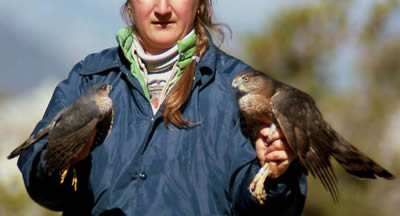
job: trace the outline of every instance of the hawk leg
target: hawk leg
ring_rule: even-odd
[[[71,185],[73,186],[75,192],[76,190],[77,192],[77,184],[78,182],[76,170],[73,167],[72,171],[73,169],[73,176]],[[60,184],[63,184],[68,173],[69,168],[66,168],[61,171],[61,177]]]
[[[61,177],[60,184],[63,184],[67,175],[69,168],[66,168],[62,170],[61,173]]]
[[[77,191],[77,182],[78,184],[77,174],[75,168],[73,168],[73,176],[72,183],[71,183],[74,189],[74,191]]]
[[[259,204],[263,205],[264,204],[264,200],[266,200],[267,196],[264,186],[265,181],[269,174],[270,173],[269,164],[267,161],[264,165],[258,172],[251,183],[249,187],[249,189],[252,195],[256,198],[259,203]],[[269,132],[268,137],[274,135],[272,134],[276,131],[277,127],[273,122],[270,127],[270,131]]]
[[[264,187],[264,183],[269,174],[269,165],[268,163],[264,163],[266,164],[260,169],[251,183],[249,187],[249,189],[251,193],[257,200],[261,205],[264,204],[263,200],[266,200],[267,194]]]

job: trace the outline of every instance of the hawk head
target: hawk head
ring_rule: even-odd
[[[97,95],[101,97],[108,97],[109,94],[112,88],[112,86],[105,83],[99,83],[94,85],[87,91],[86,95],[91,96],[95,96]]]
[[[273,88],[274,86],[271,78],[264,74],[264,73],[256,71],[245,71],[238,73],[234,78],[232,83],[232,87],[238,90],[238,93],[239,97],[250,93],[251,94],[259,94],[263,95],[268,96],[273,94]]]

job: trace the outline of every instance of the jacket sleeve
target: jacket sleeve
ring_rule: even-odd
[[[265,183],[265,187],[267,194],[267,198],[263,205],[258,204],[257,200],[252,196],[248,188],[256,174],[261,167],[253,152],[254,159],[238,167],[233,177],[233,181],[231,189],[234,213],[236,215],[301,215],[305,202],[307,187],[305,170],[296,159],[291,163],[288,169],[283,175],[276,179],[267,179]],[[243,152],[255,151],[248,140],[243,141],[243,136],[238,126],[233,130],[237,132],[234,136],[236,140],[242,140],[241,151],[242,153],[236,153],[237,158],[244,155]]]
[[[60,184],[60,177],[59,173],[50,174],[45,171],[43,166],[45,162],[43,158],[46,151],[45,149],[47,142],[47,136],[45,136],[32,145],[28,150],[21,154],[18,160],[18,166],[22,174],[28,193],[34,201],[47,208],[57,211],[62,211],[66,209],[71,205],[75,205],[80,199],[86,196],[87,192],[87,184],[84,183],[88,176],[87,172],[88,162],[84,160],[76,165],[76,167],[78,178],[78,192],[74,191],[71,185],[72,172],[69,172],[63,184]],[[81,65],[77,64],[70,73],[69,77],[58,85],[55,90],[42,120],[37,124],[32,134],[39,132],[37,131],[46,126],[59,111],[74,101],[81,93],[79,89],[83,85],[81,77],[77,72]]]

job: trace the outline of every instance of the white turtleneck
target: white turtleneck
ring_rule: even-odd
[[[178,45],[176,45],[162,53],[154,55],[145,52],[145,51],[138,40],[134,39],[134,44],[137,56],[145,66],[144,70],[146,75],[148,88],[150,97],[150,101],[153,109],[153,113],[155,114],[159,108],[166,96],[166,88],[171,85],[171,81],[174,80],[176,73],[178,69],[176,66],[179,57],[178,54]],[[185,38],[190,36],[195,33],[193,29],[192,31],[185,36]]]

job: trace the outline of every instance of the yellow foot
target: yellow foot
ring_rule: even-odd
[[[74,191],[77,191],[77,184],[78,182],[76,170],[73,168],[73,173],[72,186],[74,187]]]
[[[259,203],[259,204],[263,205],[264,204],[264,200],[266,200],[267,196],[264,186],[264,183],[269,174],[269,167],[267,162],[259,171],[251,183],[249,187],[249,189],[252,195],[256,198]]]
[[[76,190],[77,192],[77,186],[78,180],[76,171],[73,167],[72,171],[73,169],[73,176],[71,185],[73,186],[75,192]],[[69,168],[67,168],[61,171],[61,177],[60,184],[63,184],[68,173]]]
[[[63,170],[62,169],[61,175],[61,179],[60,184],[63,184],[65,180],[65,178],[68,172],[68,168],[67,168]]]

